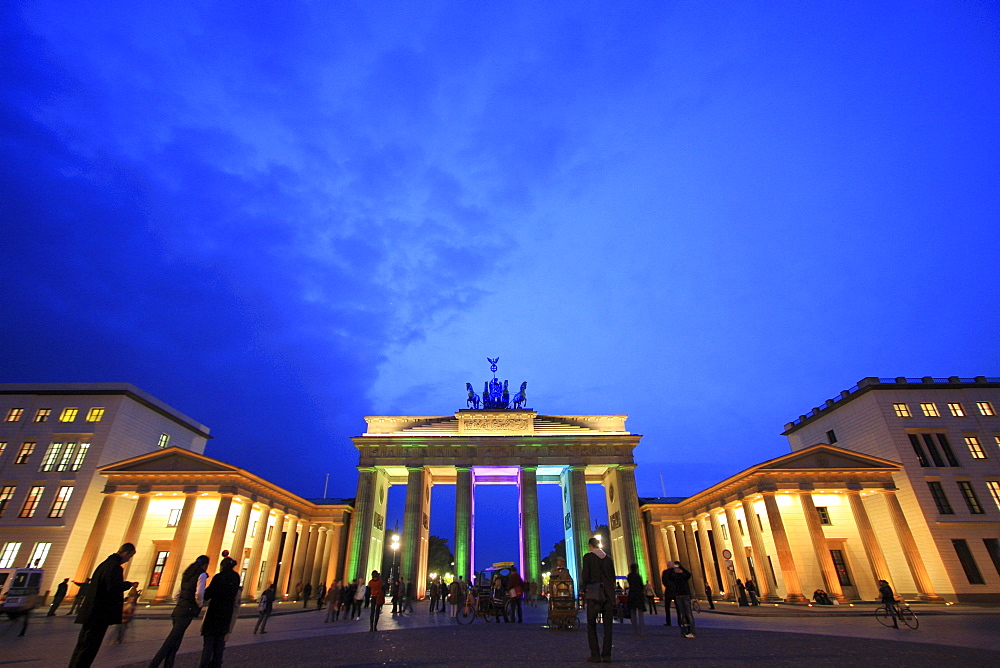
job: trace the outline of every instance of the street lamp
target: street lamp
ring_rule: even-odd
[[[395,572],[396,568],[396,557],[398,550],[400,546],[400,538],[398,534],[393,534],[391,538],[391,542],[390,546],[393,552],[393,557],[392,566],[390,570],[390,578],[398,576],[398,572]]]

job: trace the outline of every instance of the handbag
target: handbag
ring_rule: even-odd
[[[601,583],[593,583],[585,586],[585,592],[584,596],[586,601],[601,603],[606,602],[606,595],[603,587]]]

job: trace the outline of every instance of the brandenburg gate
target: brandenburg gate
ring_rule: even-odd
[[[633,451],[641,437],[625,430],[626,415],[541,415],[526,407],[526,382],[511,400],[504,382],[495,377],[497,360],[490,359],[495,378],[487,382],[481,400],[468,383],[468,407],[448,416],[366,416],[367,433],[352,439],[359,452],[359,479],[344,572],[346,578],[365,577],[375,568],[381,571],[388,490],[393,485],[406,484],[401,572],[404,579],[412,578],[421,596],[426,584],[432,486],[456,484],[455,541],[455,574],[471,581],[474,567],[475,487],[480,484],[512,484],[518,487],[520,570],[528,581],[540,582],[539,510],[537,484],[560,484],[568,566],[577,582],[577,570],[592,533],[586,484],[600,484],[604,487],[612,545],[609,550],[622,576],[633,562],[649,582],[649,561],[635,483]]]

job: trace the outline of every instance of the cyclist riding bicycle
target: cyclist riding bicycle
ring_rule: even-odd
[[[896,602],[895,595],[891,587],[886,580],[879,580],[878,582],[881,601],[885,606],[887,611],[892,618],[893,628],[899,628],[898,623],[898,610],[896,606]]]

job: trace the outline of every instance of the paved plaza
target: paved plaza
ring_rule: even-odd
[[[852,665],[875,661],[882,664],[943,667],[1000,665],[1000,613],[978,608],[918,608],[922,626],[917,631],[882,628],[868,611],[875,606],[859,606],[852,610],[821,611],[783,606],[753,611],[754,616],[740,615],[734,607],[722,603],[716,613],[704,612],[697,616],[697,639],[682,639],[676,626],[665,627],[661,616],[649,618],[646,638],[635,637],[629,625],[615,624],[614,662],[623,665],[755,666]],[[267,635],[253,635],[253,606],[246,606],[228,643],[225,663],[229,666],[468,665],[548,665],[585,662],[588,653],[585,629],[569,632],[544,629],[545,607],[525,608],[525,624],[488,624],[479,619],[470,626],[457,626],[444,614],[429,614],[422,603],[413,615],[399,616],[383,615],[378,634],[368,632],[367,618],[324,625],[322,612],[303,612],[297,604],[281,604],[269,623]],[[68,615],[34,618],[25,638],[15,637],[21,625],[0,621],[0,666],[66,666],[79,628]],[[147,616],[134,620],[124,645],[104,645],[95,666],[145,667],[169,629],[168,608],[147,609]],[[191,626],[176,663],[179,668],[197,667],[201,641],[198,623]]]

